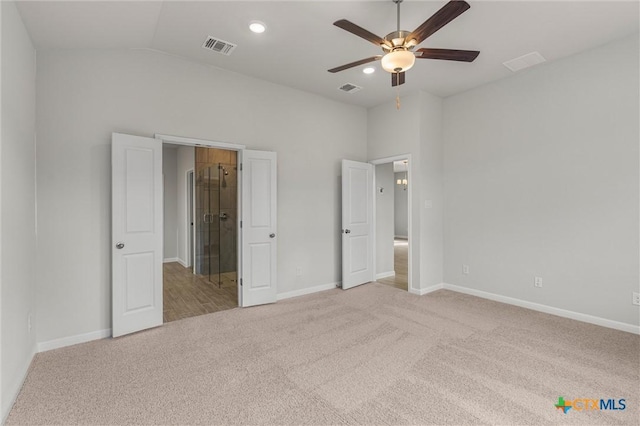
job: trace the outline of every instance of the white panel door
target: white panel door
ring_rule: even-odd
[[[156,139],[113,133],[112,138],[112,333],[114,337],[161,325],[163,321],[162,274],[163,225],[162,188],[162,142]]]
[[[276,302],[277,294],[276,280],[277,276],[276,262],[277,246],[277,194],[276,190],[277,158],[275,152],[244,150],[242,154],[241,188],[242,192],[241,255],[241,306],[245,307]]]
[[[346,289],[369,282],[374,281],[373,250],[373,165],[369,164],[346,160],[342,160],[342,288]]]

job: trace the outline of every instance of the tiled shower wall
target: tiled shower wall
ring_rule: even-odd
[[[197,273],[210,276],[211,281],[219,281],[218,273],[237,271],[237,152],[211,148],[196,147],[195,151],[196,171],[196,269]],[[205,214],[209,215],[207,219],[209,223],[205,223]]]

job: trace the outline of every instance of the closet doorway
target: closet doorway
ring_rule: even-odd
[[[165,223],[165,261],[163,267],[163,321],[167,322],[233,308],[238,306],[238,184],[238,158],[236,151],[215,148],[180,146],[165,143],[163,147],[163,173],[165,177],[164,193]],[[179,248],[174,256],[168,252],[173,246],[174,238]],[[173,209],[177,211],[175,225],[171,223]],[[175,178],[172,173],[174,160],[176,169]],[[173,187],[180,188],[184,185],[184,191],[179,190],[173,191]],[[177,179],[176,185],[171,185],[172,179]]]

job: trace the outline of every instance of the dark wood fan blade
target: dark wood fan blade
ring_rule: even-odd
[[[431,59],[450,60],[454,61],[473,62],[479,54],[479,51],[445,49],[425,48],[416,50],[416,58]]]
[[[373,43],[377,45],[377,46],[386,45],[391,48],[392,47],[390,42],[349,21],[344,19],[334,22],[334,25],[353,34]]]
[[[402,73],[393,73],[391,74],[392,80],[392,87],[393,87],[404,84],[405,82],[405,72],[400,72]]]
[[[341,71],[360,65],[379,60],[382,58],[382,55],[377,55],[372,57],[364,59],[347,64],[337,67],[328,70],[328,72],[335,73]]]
[[[405,40],[409,41],[415,39],[417,44],[419,44],[447,24],[470,8],[469,4],[467,2],[459,0],[451,0],[437,12],[428,19],[408,36]]]

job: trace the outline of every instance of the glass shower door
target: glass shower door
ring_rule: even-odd
[[[219,175],[217,166],[211,166],[198,171],[196,186],[196,240],[197,244],[196,253],[196,274],[205,276],[213,283],[218,283],[219,267],[219,222],[218,218],[219,212]]]
[[[223,283],[232,285],[236,285],[237,254],[237,167],[232,164],[224,164],[220,163],[199,170],[196,183],[196,240],[197,244],[196,257],[196,274],[207,277],[208,281],[221,287]]]

